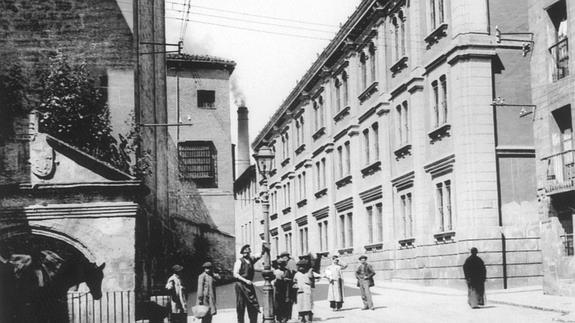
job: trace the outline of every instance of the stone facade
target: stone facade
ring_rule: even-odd
[[[339,254],[352,270],[359,254],[366,254],[378,272],[376,278],[464,288],[465,284],[461,267],[471,247],[476,246],[487,264],[488,286],[501,288],[541,282],[541,263],[534,175],[535,165],[531,119],[521,117],[521,110],[531,104],[529,93],[529,59],[523,56],[523,43],[506,39],[497,41],[495,25],[504,33],[527,32],[527,5],[522,1],[384,1],[364,0],[276,112],[252,144],[255,151],[263,145],[271,145],[275,151],[275,164],[270,181],[272,256],[286,249],[296,255],[312,252]]]
[[[98,264],[106,263],[102,285],[102,291],[106,298],[115,295],[124,302],[113,315],[117,315],[119,319],[131,317],[135,318],[136,262],[135,256],[136,240],[136,220],[139,214],[138,196],[141,189],[141,182],[103,163],[48,135],[42,134],[27,134],[30,163],[27,175],[19,178],[29,178],[14,185],[0,184],[0,253],[4,259],[13,254],[29,254],[36,251],[51,250],[63,258],[65,262],[73,261],[79,257]],[[102,313],[98,314],[92,310],[84,313],[91,318],[97,315],[104,317]],[[82,283],[80,291],[87,292],[86,286]],[[10,163],[18,163],[18,159],[11,159]],[[83,302],[88,302],[87,296]]]
[[[560,295],[575,295],[575,284],[573,278],[575,271],[573,244],[573,199],[575,192],[572,169],[573,157],[573,104],[575,100],[573,69],[573,64],[569,62],[569,57],[573,57],[573,47],[569,48],[569,42],[575,35],[572,27],[575,21],[575,5],[570,1],[555,1],[531,0],[529,4],[529,26],[534,35],[535,44],[531,60],[531,75],[532,99],[535,106],[532,118],[536,141],[537,163],[537,185],[539,201],[538,213],[541,220],[541,245],[543,257],[543,287],[545,293]]]

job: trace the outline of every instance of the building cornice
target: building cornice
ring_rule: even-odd
[[[269,136],[269,133],[280,118],[295,102],[303,91],[311,86],[315,85],[314,83],[321,74],[324,67],[329,66],[329,61],[333,59],[335,54],[342,51],[346,39],[356,39],[352,36],[352,32],[366,27],[362,23],[367,21],[375,15],[380,15],[385,12],[385,8],[382,8],[394,3],[388,0],[363,0],[357,8],[340,29],[336,35],[323,51],[297,84],[270,119],[252,143],[252,147],[255,151],[262,145],[265,138]],[[383,6],[379,3],[386,2]]]
[[[44,206],[42,205],[34,205],[21,208],[4,208],[0,209],[0,218],[5,219],[17,219],[22,220],[23,215],[26,219],[43,220],[65,219],[78,218],[103,218],[126,217],[136,217],[138,210],[138,204],[131,202],[107,202],[103,203],[94,203],[51,205]]]

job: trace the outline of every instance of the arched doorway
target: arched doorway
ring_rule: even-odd
[[[20,227],[0,232],[0,255],[2,259],[0,268],[0,322],[55,322],[70,322],[68,292],[71,288],[76,289],[86,282],[92,294],[101,296],[101,282],[103,277],[102,270],[90,261],[91,253],[75,240],[65,235],[40,228],[24,228]]]

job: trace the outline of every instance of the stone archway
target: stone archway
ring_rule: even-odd
[[[69,316],[65,290],[63,294],[64,299],[56,299],[54,293],[47,290],[51,274],[58,275],[57,270],[65,270],[66,263],[89,263],[94,255],[78,241],[64,234],[56,232],[40,227],[15,227],[0,231],[0,255],[5,259],[9,259],[14,255],[29,255],[32,259],[22,270],[18,270],[14,264],[0,263],[0,285],[4,286],[0,289],[0,315],[0,322],[29,322],[33,323],[48,322],[68,322]],[[41,265],[40,260],[47,250],[63,259],[62,267],[51,271]]]

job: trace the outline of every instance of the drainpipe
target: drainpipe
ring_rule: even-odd
[[[503,286],[504,289],[507,289],[507,270],[506,247],[506,239],[505,235],[503,231],[503,217],[501,201],[501,190],[500,175],[499,158],[497,154],[498,139],[497,130],[497,104],[492,104],[493,110],[495,149],[496,166],[497,186],[497,194],[498,216],[498,222],[500,230],[501,238],[501,250],[502,264]]]

